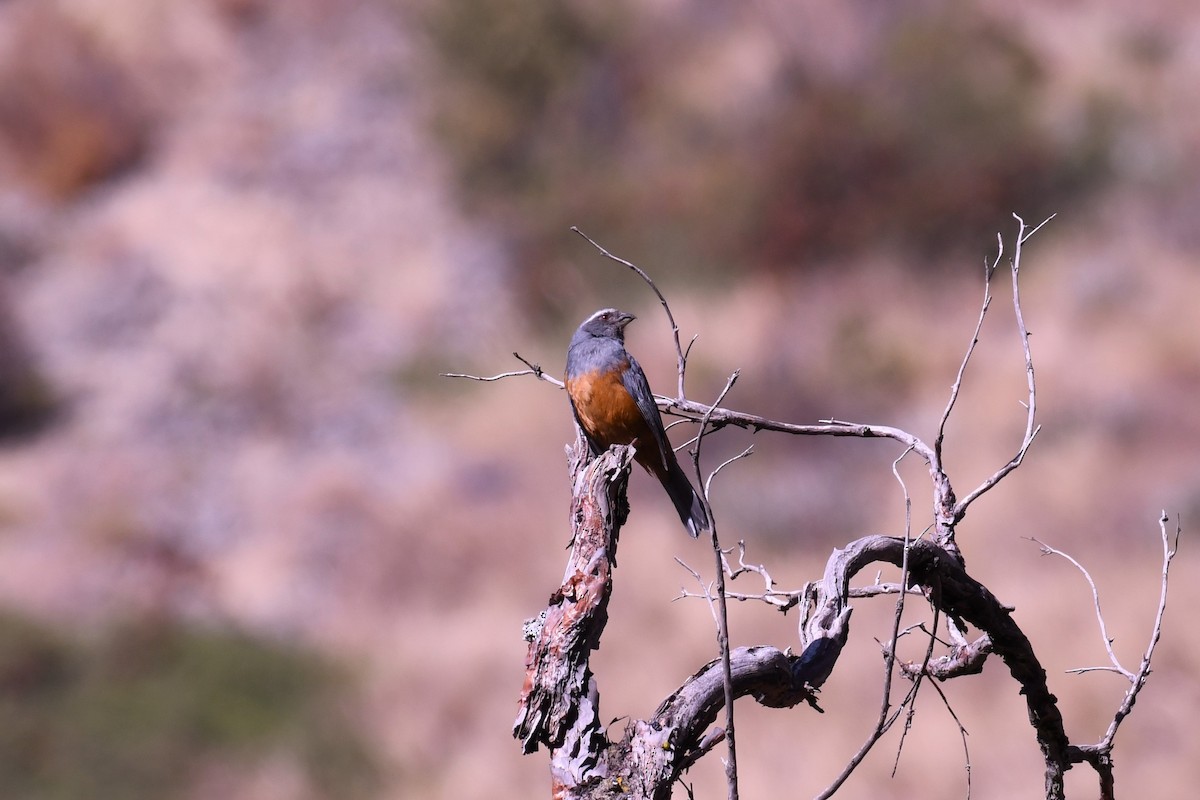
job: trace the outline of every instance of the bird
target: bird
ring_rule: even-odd
[[[671,499],[688,533],[694,538],[712,527],[703,502],[680,466],[666,433],[646,376],[636,359],[624,348],[624,329],[636,316],[611,307],[597,311],[583,321],[572,337],[567,354],[565,384],[575,419],[584,434],[593,455],[598,455],[614,445],[634,445],[636,461],[659,481]]]

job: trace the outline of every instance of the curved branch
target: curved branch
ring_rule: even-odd
[[[574,225],[571,230],[586,240],[601,253],[604,257],[628,267],[643,279],[658,298],[670,323],[677,357],[677,370],[678,378],[677,394],[680,399],[685,396],[684,381],[687,355],[681,345],[678,325],[675,320],[668,303],[665,297],[647,273],[635,264],[612,253],[585,234]],[[689,352],[696,338],[694,337],[688,347]]]
[[[931,601],[952,618],[963,620],[988,635],[993,652],[1000,656],[1017,682],[1026,701],[1028,716],[1043,754],[1046,770],[1046,798],[1062,798],[1063,775],[1069,767],[1068,740],[1055,696],[1049,691],[1045,673],[1029,640],[1011,617],[1012,609],[1004,605],[983,585],[968,574],[955,556],[929,540],[916,540],[907,547],[910,582],[930,589]],[[849,609],[843,606],[852,576],[872,562],[886,562],[898,567],[904,563],[904,539],[877,535],[858,539],[842,549],[835,550],[828,563],[815,610],[803,625],[802,634],[811,642],[823,637],[826,623]]]
[[[1177,522],[1173,544],[1167,529],[1168,517],[1164,511],[1159,520],[1160,535],[1162,542],[1162,559],[1160,597],[1149,641],[1136,674],[1130,677],[1131,683],[1103,738],[1096,744],[1070,747],[1070,755],[1072,763],[1086,762],[1096,770],[1100,779],[1100,800],[1111,800],[1115,796],[1112,755],[1116,733],[1121,723],[1131,712],[1141,690],[1145,685],[1151,672],[1151,661],[1161,636],[1163,620],[1167,603],[1170,566],[1177,552],[1181,530]]]

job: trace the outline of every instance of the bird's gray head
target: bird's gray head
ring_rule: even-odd
[[[637,317],[632,314],[613,308],[605,308],[597,311],[581,324],[575,336],[579,338],[583,337],[612,338],[623,342],[625,327]]]

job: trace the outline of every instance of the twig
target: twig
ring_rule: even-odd
[[[826,800],[840,788],[894,721],[896,717],[888,718],[891,707],[891,687],[896,659],[895,648],[899,636],[906,592],[900,592],[897,599],[890,645],[884,648],[884,683],[879,714],[875,726],[864,742],[835,779],[821,794],[817,795],[817,800]],[[905,503],[905,522],[901,571],[901,585],[908,586],[909,551],[911,527],[911,499],[906,486],[898,471],[898,463],[912,451],[911,446],[893,462],[892,471],[903,491]]]
[[[725,737],[727,748],[727,757],[725,765],[728,800],[738,800],[739,793],[738,786],[736,743],[733,702],[735,698],[729,648],[729,635],[725,580],[725,562],[718,535],[718,527],[709,498],[711,482],[719,469],[731,461],[725,462],[704,481],[700,465],[701,448],[707,431],[711,412],[716,410],[737,381],[740,371],[735,370],[730,376],[707,414],[700,420],[700,429],[692,455],[693,464],[698,481],[703,481],[701,489],[701,501],[709,521],[711,542],[715,558],[715,578],[718,615],[718,641],[724,680],[725,706]],[[680,377],[680,391],[682,397],[682,371]]]
[[[647,273],[635,264],[610,252],[576,227],[572,226],[571,230],[587,241],[601,253],[604,257],[621,264],[632,270],[644,280],[656,295],[664,309],[671,326],[673,339],[677,356],[677,373],[678,377],[677,396],[680,400],[685,397],[684,388],[684,381],[686,366],[686,355],[680,343],[679,329],[665,297]],[[691,343],[687,349],[690,353]]]
[[[897,749],[892,772],[894,777],[908,732],[911,728],[912,720],[915,713],[915,702],[927,667],[931,659],[934,645],[937,640],[936,634],[939,606],[933,603],[934,616],[929,633],[929,638],[922,664],[901,707],[907,706],[905,723]],[[904,538],[906,551],[910,545],[911,539],[911,498],[904,482],[898,471],[898,465],[910,451],[906,450],[892,463],[892,473],[903,490],[905,505]],[[894,633],[889,651],[893,667],[896,657],[897,637]],[[899,624],[904,594],[902,592],[897,602],[898,606],[896,624]],[[907,586],[907,563],[902,570],[902,584]]]
[[[966,777],[966,800],[970,800],[972,787],[971,776],[971,765],[969,749],[967,738],[968,732],[955,712],[941,687],[935,681],[930,683],[941,699],[944,706],[957,725],[962,743],[964,754],[964,762]]]
[[[715,600],[711,590],[711,584],[704,581],[700,573],[676,555],[673,560],[689,573],[701,588],[702,594],[697,595],[689,592],[685,589],[681,589],[680,598],[687,597],[698,597],[706,600],[713,618],[719,629],[720,622]]]
[[[1028,232],[1023,219],[1014,213],[1019,226],[1014,255],[1010,263],[1014,309],[1024,357],[1028,393],[1026,428],[1022,442],[1015,456],[985,481],[956,504],[954,511],[955,519],[961,519],[972,502],[992,488],[1021,464],[1040,428],[1036,423],[1036,389],[1034,367],[1029,343],[1030,333],[1025,323],[1020,300],[1019,282],[1020,262],[1023,244],[1037,231],[1052,219],[1053,215]]]
[[[736,461],[746,458],[753,454],[753,444],[746,447],[743,451],[727,459],[715,468],[709,475],[705,482],[704,488],[704,492],[706,499],[708,497],[712,481],[723,469]]]
[[[1165,525],[1170,520],[1164,511],[1159,521],[1163,550],[1163,558],[1161,572],[1160,595],[1150,639],[1135,678],[1109,728],[1104,739],[1110,746],[1121,722],[1130,712],[1151,671],[1151,660],[1161,636],[1163,622],[1167,601],[1170,566],[1177,552],[1181,527],[1177,521],[1173,547]]]
[[[1108,634],[1104,617],[1102,612],[1097,588],[1092,577],[1086,568],[1073,557],[1042,542],[1033,536],[1029,538],[1038,545],[1044,555],[1056,555],[1070,562],[1084,577],[1090,588],[1092,596],[1095,613],[1105,649],[1109,657],[1112,667],[1071,669],[1066,672],[1077,673],[1100,670],[1115,671],[1124,676],[1131,682],[1135,680],[1135,675],[1121,665],[1112,647],[1113,639]]]
[[[765,566],[761,564],[747,564],[745,560],[746,552],[745,540],[739,540],[738,545],[738,567],[735,571],[727,566],[729,577],[732,581],[744,573],[750,572],[758,575],[762,577],[768,589],[773,587],[774,582]]]
[[[979,341],[980,332],[992,300],[991,289],[991,278],[1003,254],[1003,237],[997,233],[997,256],[989,266],[985,261],[985,270],[984,297],[971,341],[960,363],[949,399],[940,420],[937,434],[934,440],[934,453],[941,459],[945,429],[958,398],[968,363]]]
[[[1057,212],[1052,214],[1027,233],[1025,235],[1020,241],[1022,243],[1030,238],[1045,225],[1055,218],[1057,216]],[[1013,216],[1019,220],[1021,219],[1015,214]]]
[[[738,565],[736,569],[731,566],[727,558],[723,559],[725,573],[729,581],[735,580],[742,575],[748,573],[755,573],[764,581],[764,592],[756,594],[726,591],[725,598],[740,601],[759,601],[773,606],[784,612],[797,605],[809,589],[782,591],[775,589],[774,580],[763,564],[746,564],[746,545],[744,540],[738,540]],[[681,588],[681,593],[676,599],[695,597],[711,600],[709,593],[698,595]],[[677,558],[677,562],[700,580],[697,572]]]
[[[772,606],[782,612],[786,612],[800,603],[809,589],[793,590],[777,590],[773,586],[760,593],[726,592],[726,598],[742,602],[762,602]],[[848,599],[867,599],[880,596],[896,594],[902,591],[900,583],[890,582],[850,588],[847,594]],[[693,597],[703,598],[703,595],[696,595],[681,589],[681,594],[675,599],[681,599]],[[923,592],[917,588],[905,588],[904,592],[911,595],[923,596]]]
[[[1159,519],[1160,536],[1162,543],[1162,561],[1160,585],[1160,596],[1150,638],[1138,669],[1102,739],[1097,744],[1071,747],[1068,752],[1071,763],[1087,762],[1095,769],[1099,777],[1101,800],[1112,800],[1115,796],[1113,767],[1111,755],[1117,731],[1122,721],[1130,714],[1140,692],[1145,685],[1151,672],[1151,661],[1161,636],[1168,593],[1170,566],[1177,553],[1181,528],[1177,521],[1173,545],[1167,530],[1168,517],[1164,510]]]
[[[932,659],[933,648],[938,639],[936,632],[938,624],[940,607],[939,602],[932,603],[933,611],[933,617],[930,627],[927,631],[929,637],[925,653],[913,679],[913,684],[902,705],[907,705],[908,711],[893,765],[892,776],[895,776],[903,746],[915,715],[915,704],[917,695],[924,679],[928,673],[929,665]],[[924,626],[918,626],[923,630]]]
[[[851,588],[848,594],[849,598],[869,598],[883,595],[896,594],[902,592],[913,595],[924,595],[920,589],[902,586],[899,582],[888,582],[886,583],[878,583],[866,586]]]
[[[526,365],[529,369],[501,373],[493,376],[479,376],[463,373],[441,373],[442,377],[467,379],[485,382],[490,382],[512,377],[531,375],[538,379],[552,384],[560,388],[564,387],[563,382],[546,374],[541,366],[527,360],[518,353],[513,351],[513,356]]]

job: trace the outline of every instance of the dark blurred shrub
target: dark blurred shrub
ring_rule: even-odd
[[[0,51],[0,175],[22,183],[53,199],[65,198],[132,165],[145,153],[149,143],[150,123],[133,85],[120,66],[86,30],[49,3],[35,1],[4,4],[0,21],[7,29]]]
[[[524,295],[549,298],[569,289],[548,265],[571,236],[568,231],[584,208],[594,209],[591,219],[607,213],[607,201],[597,202],[596,195],[610,194],[620,172],[608,164],[618,152],[625,94],[610,60],[619,44],[613,20],[584,13],[579,4],[554,0],[497,0],[483,4],[467,0],[445,0],[432,4],[426,19],[438,64],[433,124],[440,142],[451,157],[463,204],[469,209],[501,225],[514,249]]]
[[[576,303],[579,275],[612,272],[563,268],[594,255],[567,230],[575,223],[614,250],[655,266],[656,275],[678,270],[701,277],[743,268],[792,268],[870,247],[900,248],[915,263],[946,249],[984,249],[1014,211],[1032,218],[1056,210],[1099,184],[1105,175],[1111,117],[1095,112],[1068,134],[1055,134],[1047,121],[1044,70],[1018,33],[969,6],[932,3],[898,13],[871,42],[851,76],[822,74],[784,56],[752,100],[737,95],[737,82],[710,80],[719,97],[705,96],[706,48],[720,41],[720,21],[686,3],[665,23],[659,10],[653,35],[638,23],[638,7],[547,0],[447,1],[434,5],[429,26],[439,69],[435,118],[438,135],[455,165],[463,204],[500,225],[512,244],[523,296],[551,307]]]
[[[60,401],[34,360],[18,327],[5,291],[0,286],[0,440],[21,439],[42,429],[53,420],[60,408]]]
[[[955,5],[930,15],[906,17],[885,35],[868,71],[854,81],[811,83],[801,74],[791,75],[783,94],[789,97],[771,123],[761,160],[760,209],[752,242],[757,261],[793,265],[798,257],[843,252],[872,242],[901,247],[920,257],[963,247],[982,251],[1015,211],[1036,222],[1098,185],[1105,178],[1114,117],[1097,104],[1086,109],[1087,121],[1073,136],[1055,136],[1045,123],[1044,72],[1033,53],[1012,30]]]
[[[366,746],[338,709],[349,687],[321,658],[294,648],[227,632],[194,630],[159,622],[121,627],[83,638],[50,629],[10,615],[0,615],[0,782],[6,796],[34,800],[74,797],[128,799],[186,797],[200,767],[224,758],[236,765],[252,764],[256,755],[282,751],[294,754],[305,767],[314,796],[353,798],[368,796],[376,787],[378,772]]]

